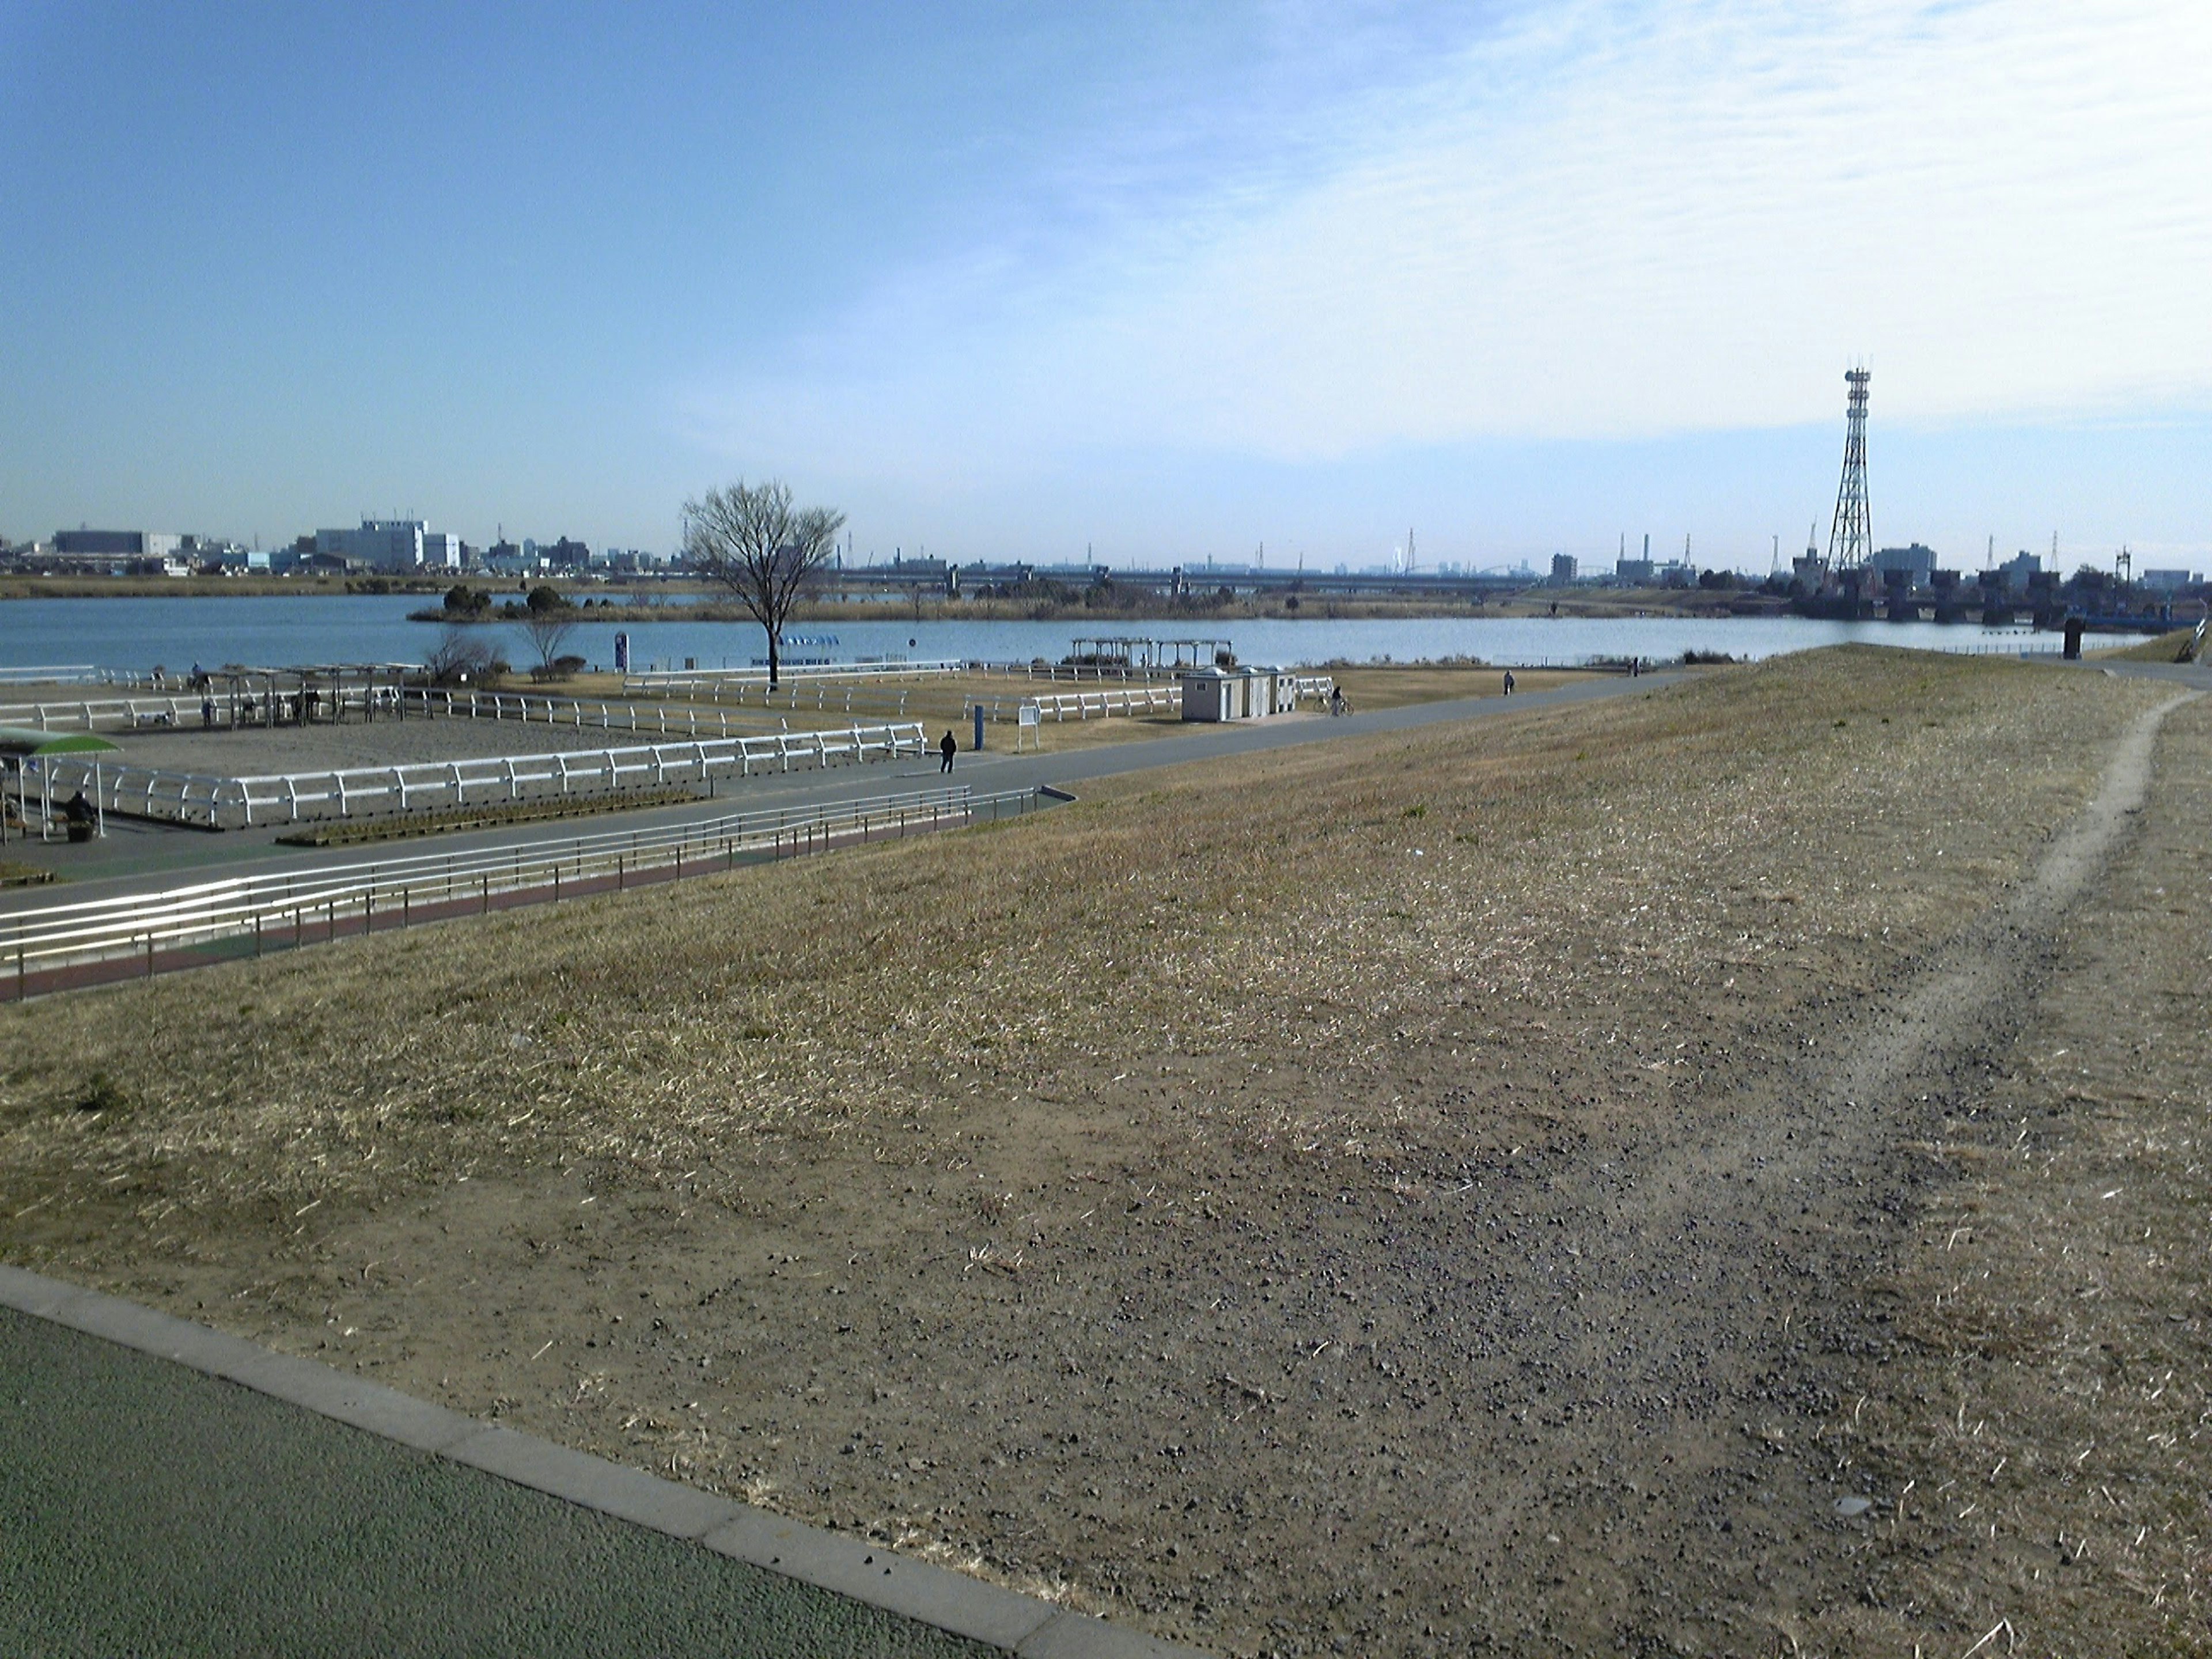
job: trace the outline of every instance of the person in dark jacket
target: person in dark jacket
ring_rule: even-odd
[[[939,746],[942,759],[941,772],[947,774],[952,773],[957,746],[954,733],[949,729],[945,732]]]

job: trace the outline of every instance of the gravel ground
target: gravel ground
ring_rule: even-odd
[[[2085,673],[1858,649],[1784,659],[1634,700],[1128,779],[1024,824],[161,981],[7,1013],[0,1128],[0,1253],[365,1370],[438,1399],[1235,1653],[1959,1652],[1981,1635],[1997,1563],[1893,1522],[1938,1390],[1890,1419],[1855,1402],[1943,1351],[1904,1346],[1898,1308],[1960,1181],[1943,1127],[1975,1062],[2047,1021],[2044,933],[2083,884],[2097,903],[2106,843],[2061,832],[2104,787],[2107,757],[2165,692]],[[2044,1365],[1979,1382],[2017,1389],[2022,1415],[2067,1376]],[[2132,818],[2114,805],[2088,825],[2123,846]]]

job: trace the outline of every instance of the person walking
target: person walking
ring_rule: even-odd
[[[953,771],[957,746],[957,740],[953,732],[949,728],[945,733],[939,746],[942,759],[941,772],[948,775]]]
[[[1512,696],[1515,687],[1515,677],[1509,669],[1503,676],[1503,694],[1507,696]]]

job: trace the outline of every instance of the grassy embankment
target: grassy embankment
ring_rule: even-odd
[[[2085,654],[2097,659],[2162,664],[2170,664],[2191,660],[2189,653],[2196,643],[2196,630],[2193,627],[2172,630],[2130,647],[2086,651]]]
[[[1742,1091],[1785,1114],[1807,1053],[2033,861],[2090,789],[2106,738],[2151,689],[2031,665],[1852,649],[1713,673],[1682,688],[1492,723],[1302,750],[1096,785],[1077,806],[997,829],[334,947],[0,1013],[0,1255],[133,1293],[556,1437],[1249,1653],[1284,1626],[1382,1650],[1527,1629],[1601,1644],[1627,1630],[1750,1651],[1729,1608],[1797,1631],[1863,1628],[1868,1548],[1905,1559],[1922,1539],[1862,1540],[1816,1517],[1794,1542],[1720,1535],[1693,1442],[1614,1424],[1626,1409],[1691,1414],[1702,1397],[1616,1393],[1644,1354],[1551,1376],[1553,1403],[1534,1405],[1513,1354],[1569,1352],[1534,1327],[1613,1255],[1602,1169],[1657,1138],[1718,1131]],[[1849,1346],[1776,1351],[1808,1383],[1759,1398],[1776,1440],[1735,1444],[1738,1396],[1723,1392],[1710,1431],[1765,1485],[1830,1479],[1852,1397]],[[2042,1542],[1952,1565],[1973,1594],[1894,1616],[1945,1651]],[[2081,1630],[2146,1638],[2179,1628],[2149,1597],[2090,1577],[2066,1613]],[[2195,1259],[2142,1291],[2148,1318],[2198,1316],[2205,1275]],[[1946,1359],[1894,1353],[1882,1386],[1942,1404]],[[1816,1281],[1796,1311],[1848,1334],[1866,1285]],[[1781,1304],[1743,1316],[1741,1340],[1788,1328]],[[1626,1473],[1662,1504],[1614,1519]],[[1729,1200],[1708,1172],[1695,1203],[1708,1230]],[[1619,1310],[1679,1293],[1632,1279]],[[2047,1447],[2027,1467],[2056,1481],[2066,1461]]]

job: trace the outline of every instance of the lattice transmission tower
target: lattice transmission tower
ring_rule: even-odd
[[[1867,475],[1866,428],[1870,370],[1862,367],[1849,369],[1844,375],[1849,390],[1847,435],[1828,559],[1830,570],[1839,574],[1864,569],[1873,553]]]

